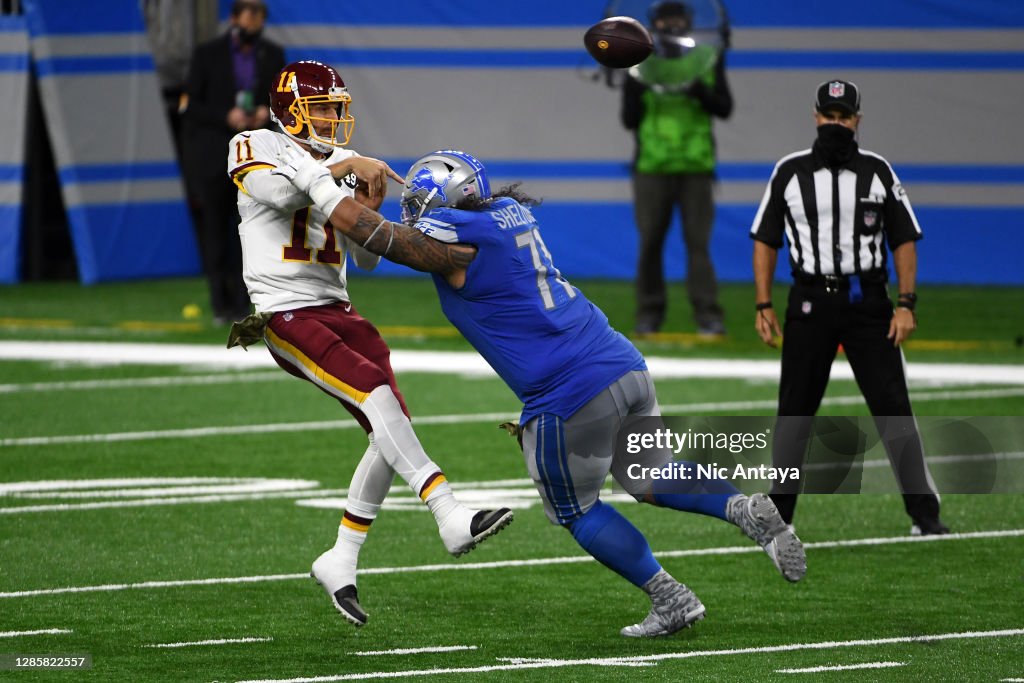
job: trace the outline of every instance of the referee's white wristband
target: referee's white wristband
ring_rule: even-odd
[[[326,176],[309,189],[309,196],[313,201],[314,205],[328,217],[330,217],[334,209],[346,195],[342,191],[335,183],[331,176]]]

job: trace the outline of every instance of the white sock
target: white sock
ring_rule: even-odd
[[[446,521],[451,513],[466,509],[453,495],[451,488],[444,475],[438,470],[438,477],[432,481],[428,481],[420,495],[432,513],[439,527]]]
[[[371,423],[375,440],[383,457],[399,476],[418,494],[426,478],[440,469],[431,460],[422,447],[412,427],[411,423],[402,410],[401,405],[388,384],[373,389],[360,405],[364,414]]]
[[[393,469],[428,506],[440,526],[452,512],[464,508],[454,497],[443,473],[425,452],[399,402],[389,385],[382,385],[371,392],[360,406],[373,428],[373,434],[382,456]]]
[[[392,483],[394,472],[383,458],[372,434],[370,434],[368,447],[354,473],[350,483],[345,512],[339,526],[337,541],[333,549],[333,553],[337,568],[345,577],[343,585],[356,585],[356,577],[359,553],[367,537],[370,526],[376,517]]]

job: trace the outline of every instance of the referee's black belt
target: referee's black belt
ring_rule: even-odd
[[[807,287],[822,288],[828,292],[845,291],[850,290],[852,285],[855,289],[861,285],[874,285],[881,286],[885,285],[888,279],[886,271],[882,270],[874,270],[852,275],[839,275],[809,274],[797,272],[793,273],[794,283]]]

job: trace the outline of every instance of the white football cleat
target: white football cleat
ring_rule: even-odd
[[[348,621],[358,627],[365,625],[368,620],[368,616],[359,603],[355,580],[351,573],[341,570],[335,557],[333,549],[329,549],[317,558],[313,563],[310,574],[324,589],[331,599],[334,606],[344,617]]]
[[[487,538],[497,533],[513,521],[513,512],[507,508],[479,511],[464,507],[451,513],[439,527],[439,533],[446,548],[451,555],[457,557],[469,552]]]

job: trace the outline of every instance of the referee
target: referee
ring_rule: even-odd
[[[753,260],[756,290],[756,330],[766,344],[775,347],[774,336],[782,334],[771,300],[771,286],[784,233],[788,243],[793,280],[786,311],[778,409],[778,416],[802,416],[807,419],[779,420],[773,446],[773,463],[777,466],[802,466],[811,419],[820,405],[838,347],[842,345],[870,411],[875,418],[912,521],[911,534],[946,534],[949,530],[939,519],[939,498],[927,467],[910,403],[900,345],[915,329],[916,242],[923,236],[905,192],[889,163],[882,156],[860,149],[854,138],[861,118],[859,89],[851,82],[836,80],[823,83],[817,89],[814,114],[818,135],[811,149],[784,156],[774,169],[750,233],[755,242]],[[792,523],[797,493],[776,487],[771,494],[785,522]],[[895,311],[888,293],[887,245],[891,252],[899,289]]]

